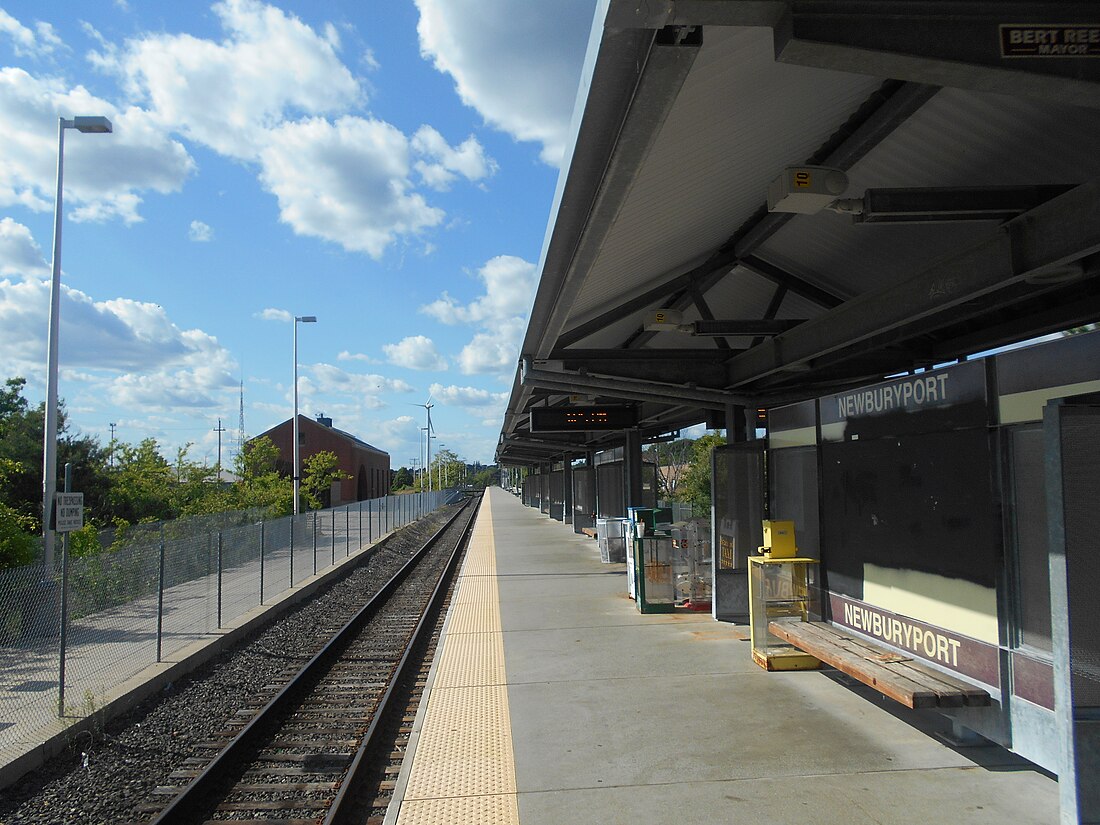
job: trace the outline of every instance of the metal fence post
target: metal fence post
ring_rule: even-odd
[[[331,510],[331,531],[332,535],[331,546],[331,556],[333,566],[335,563],[336,531],[335,522],[335,510]]]
[[[64,713],[65,680],[67,636],[69,557],[68,548],[64,548],[62,558],[62,581],[59,653],[59,673],[58,677],[59,683],[58,716],[62,717]]]
[[[362,533],[363,511],[363,503],[361,499],[358,503],[358,525],[359,539],[360,551],[362,548],[363,540]]]
[[[223,535],[220,530],[218,533],[217,558],[217,627],[221,629],[222,625],[223,595]]]
[[[62,571],[59,638],[59,659],[58,682],[59,686],[58,707],[58,716],[62,717],[64,713],[65,680],[67,636],[68,612],[69,549],[69,533],[65,532],[62,548]],[[71,492],[71,485],[72,471],[71,462],[67,462],[64,466],[64,492]]]
[[[368,545],[373,543],[373,509],[371,500],[368,500]]]
[[[294,516],[290,515],[290,549],[289,572],[289,586],[293,588],[294,582]]]
[[[384,496],[384,509],[385,513],[384,518],[384,525],[385,529],[384,532],[389,533],[389,496],[388,494]]]
[[[264,554],[265,522],[261,519],[260,526],[260,543],[259,566],[259,597],[261,606],[264,602]]]
[[[162,524],[159,548],[158,604],[157,629],[156,660],[159,664],[162,660],[163,615],[165,580],[165,558],[166,554],[164,536],[164,529]]]
[[[345,505],[345,555],[350,557],[350,505]]]
[[[313,553],[313,573],[317,574],[317,515],[316,511],[312,511]]]

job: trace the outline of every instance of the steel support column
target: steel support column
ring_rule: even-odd
[[[641,449],[641,434],[639,429],[633,428],[625,431],[624,456],[624,487],[625,507],[643,506],[642,454]]]
[[[1053,402],[1044,407],[1044,443],[1048,518],[1051,627],[1054,679],[1056,740],[1059,744],[1059,789],[1061,824],[1100,823],[1100,786],[1095,780],[1100,773],[1100,680],[1090,664],[1096,661],[1100,625],[1095,604],[1095,589],[1100,577],[1100,522],[1095,505],[1097,484],[1095,472],[1100,460],[1100,407]]]

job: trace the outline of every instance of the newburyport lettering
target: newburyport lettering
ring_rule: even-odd
[[[919,407],[931,404],[940,404],[948,402],[948,373],[936,375],[922,376],[906,381],[894,384],[870,388],[842,395],[836,397],[838,415],[841,419],[898,409]]]

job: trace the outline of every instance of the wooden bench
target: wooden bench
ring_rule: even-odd
[[[597,534],[595,529],[591,528],[581,528],[581,533],[593,539],[597,538]]]
[[[907,656],[875,645],[863,639],[846,633],[843,628],[824,622],[787,622],[771,621],[768,628],[773,634],[842,672],[872,687],[889,697],[911,708],[985,706],[990,704],[990,697],[987,691],[920,664]]]

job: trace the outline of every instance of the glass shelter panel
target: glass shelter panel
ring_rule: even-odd
[[[597,499],[597,516],[607,518],[621,518],[626,516],[624,492],[623,465],[621,461],[603,463],[596,467]]]
[[[763,544],[762,523],[765,513],[764,460],[764,441],[755,441],[716,448],[712,454],[712,501],[713,615],[718,619],[743,621],[748,615],[747,559]]]
[[[573,481],[573,527],[575,532],[579,533],[586,528],[590,529],[595,527],[596,509],[595,470],[589,467],[578,467],[573,469],[572,477]]]
[[[563,471],[558,470],[549,473],[549,514],[553,519],[563,521],[564,506]]]
[[[794,521],[796,531],[796,544],[801,554],[815,558],[820,556],[820,518],[818,500],[819,485],[818,480],[817,447],[806,446],[769,450],[768,455],[768,479],[770,498],[770,517],[774,519]]]

